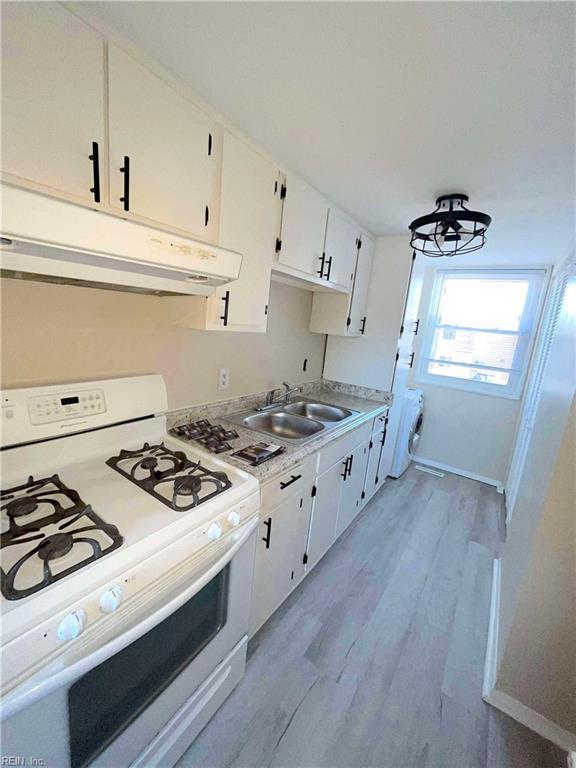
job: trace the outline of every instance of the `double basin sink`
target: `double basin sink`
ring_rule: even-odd
[[[317,436],[322,432],[335,428],[347,420],[357,416],[359,412],[337,406],[301,398],[297,401],[272,406],[261,410],[243,411],[226,417],[228,421],[266,434],[287,442],[300,444]]]

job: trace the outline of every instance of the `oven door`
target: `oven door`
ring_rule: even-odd
[[[252,521],[233,534],[225,552],[168,590],[164,589],[153,606],[148,605],[139,621],[128,618],[108,642],[83,649],[83,655],[61,660],[53,671],[45,670],[40,681],[31,680],[12,695],[28,697],[30,703],[2,724],[3,754],[39,758],[47,768],[83,768],[89,765],[116,768],[132,765],[171,765],[176,761],[243,674],[253,566],[256,521]]]

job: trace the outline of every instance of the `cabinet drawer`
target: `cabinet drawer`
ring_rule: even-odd
[[[261,514],[265,515],[287,499],[295,495],[302,494],[310,495],[313,479],[316,454],[314,454],[303,462],[291,468],[281,475],[264,485],[261,490],[261,497],[262,501]]]
[[[374,434],[381,431],[385,425],[385,421],[388,415],[388,408],[385,412],[377,416],[373,421],[372,434]]]
[[[344,456],[352,451],[356,446],[370,438],[372,427],[372,423],[368,421],[358,428],[332,443],[328,445],[320,451],[317,474],[321,475]]]

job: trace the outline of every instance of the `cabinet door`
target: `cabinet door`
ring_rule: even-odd
[[[286,192],[283,206],[281,236],[281,247],[278,253],[278,262],[318,278],[322,262],[328,212],[328,201],[318,192],[299,177],[288,174],[285,181]]]
[[[349,313],[350,321],[348,328],[348,335],[355,336],[363,335],[366,329],[366,325],[369,320],[367,316],[367,305],[375,243],[371,238],[363,234],[360,239],[361,244],[358,253],[354,281],[353,292],[351,300]]]
[[[43,2],[13,2],[3,4],[2,13],[2,168],[6,180],[41,185],[54,194],[63,193],[85,202],[95,202],[94,183],[94,167],[90,158],[93,142],[97,142],[100,159],[100,171],[103,176],[104,140],[104,42],[85,24],[59,4]]]
[[[336,533],[337,538],[347,528],[362,508],[361,504],[369,452],[369,443],[368,441],[356,447],[349,457],[347,478],[343,481]]]
[[[201,239],[214,242],[217,231],[214,201],[218,172],[214,148],[213,126],[210,120],[194,105],[161,79],[115,46],[109,45],[110,204],[114,207],[131,212],[164,225],[184,230]],[[126,170],[125,157],[129,158],[129,174]],[[126,190],[130,198],[126,202]]]
[[[336,528],[339,510],[345,464],[345,458],[334,465],[316,480],[316,494],[313,505],[311,518],[307,552],[308,556],[308,568],[312,567],[325,553],[336,539]]]
[[[224,137],[220,213],[220,245],[243,253],[243,259],[239,279],[225,286],[218,288],[209,300],[211,319],[216,325],[231,330],[255,330],[266,331],[271,270],[279,224],[281,207],[278,179],[279,172],[273,165],[243,142],[227,132]],[[227,304],[227,313],[222,312]],[[226,317],[226,327],[222,317]]]
[[[379,486],[379,469],[382,456],[382,443],[384,435],[384,428],[373,435],[370,444],[367,469],[364,490],[364,504],[368,502],[375,493]]]
[[[330,281],[351,290],[355,271],[358,248],[359,227],[350,218],[336,208],[330,208],[327,225],[325,247],[325,277]]]
[[[302,561],[305,550],[310,504],[301,496],[290,497],[260,522],[251,605],[250,635],[253,635],[285,599],[298,579],[299,570],[297,560]]]

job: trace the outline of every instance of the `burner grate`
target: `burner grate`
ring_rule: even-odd
[[[124,540],[115,526],[107,523],[94,512],[90,505],[86,505],[75,490],[67,487],[56,474],[36,481],[31,476],[26,483],[0,492],[0,512],[3,524],[8,525],[1,535],[2,564],[0,568],[0,590],[7,600],[18,600],[29,596],[75,572],[121,546]],[[86,544],[92,554],[81,557],[60,570],[55,570],[55,565],[62,562],[61,558],[71,555],[79,544]],[[29,568],[31,573],[38,572],[38,576],[30,586],[19,587],[16,583]],[[25,548],[27,544],[32,544],[32,548]]]
[[[155,445],[145,443],[141,449],[131,451],[122,449],[118,455],[107,460],[106,464],[166,505],[175,511],[186,511],[193,508],[232,487],[232,483],[224,472],[209,470],[198,461],[191,461],[184,452],[171,450],[162,443]]]

